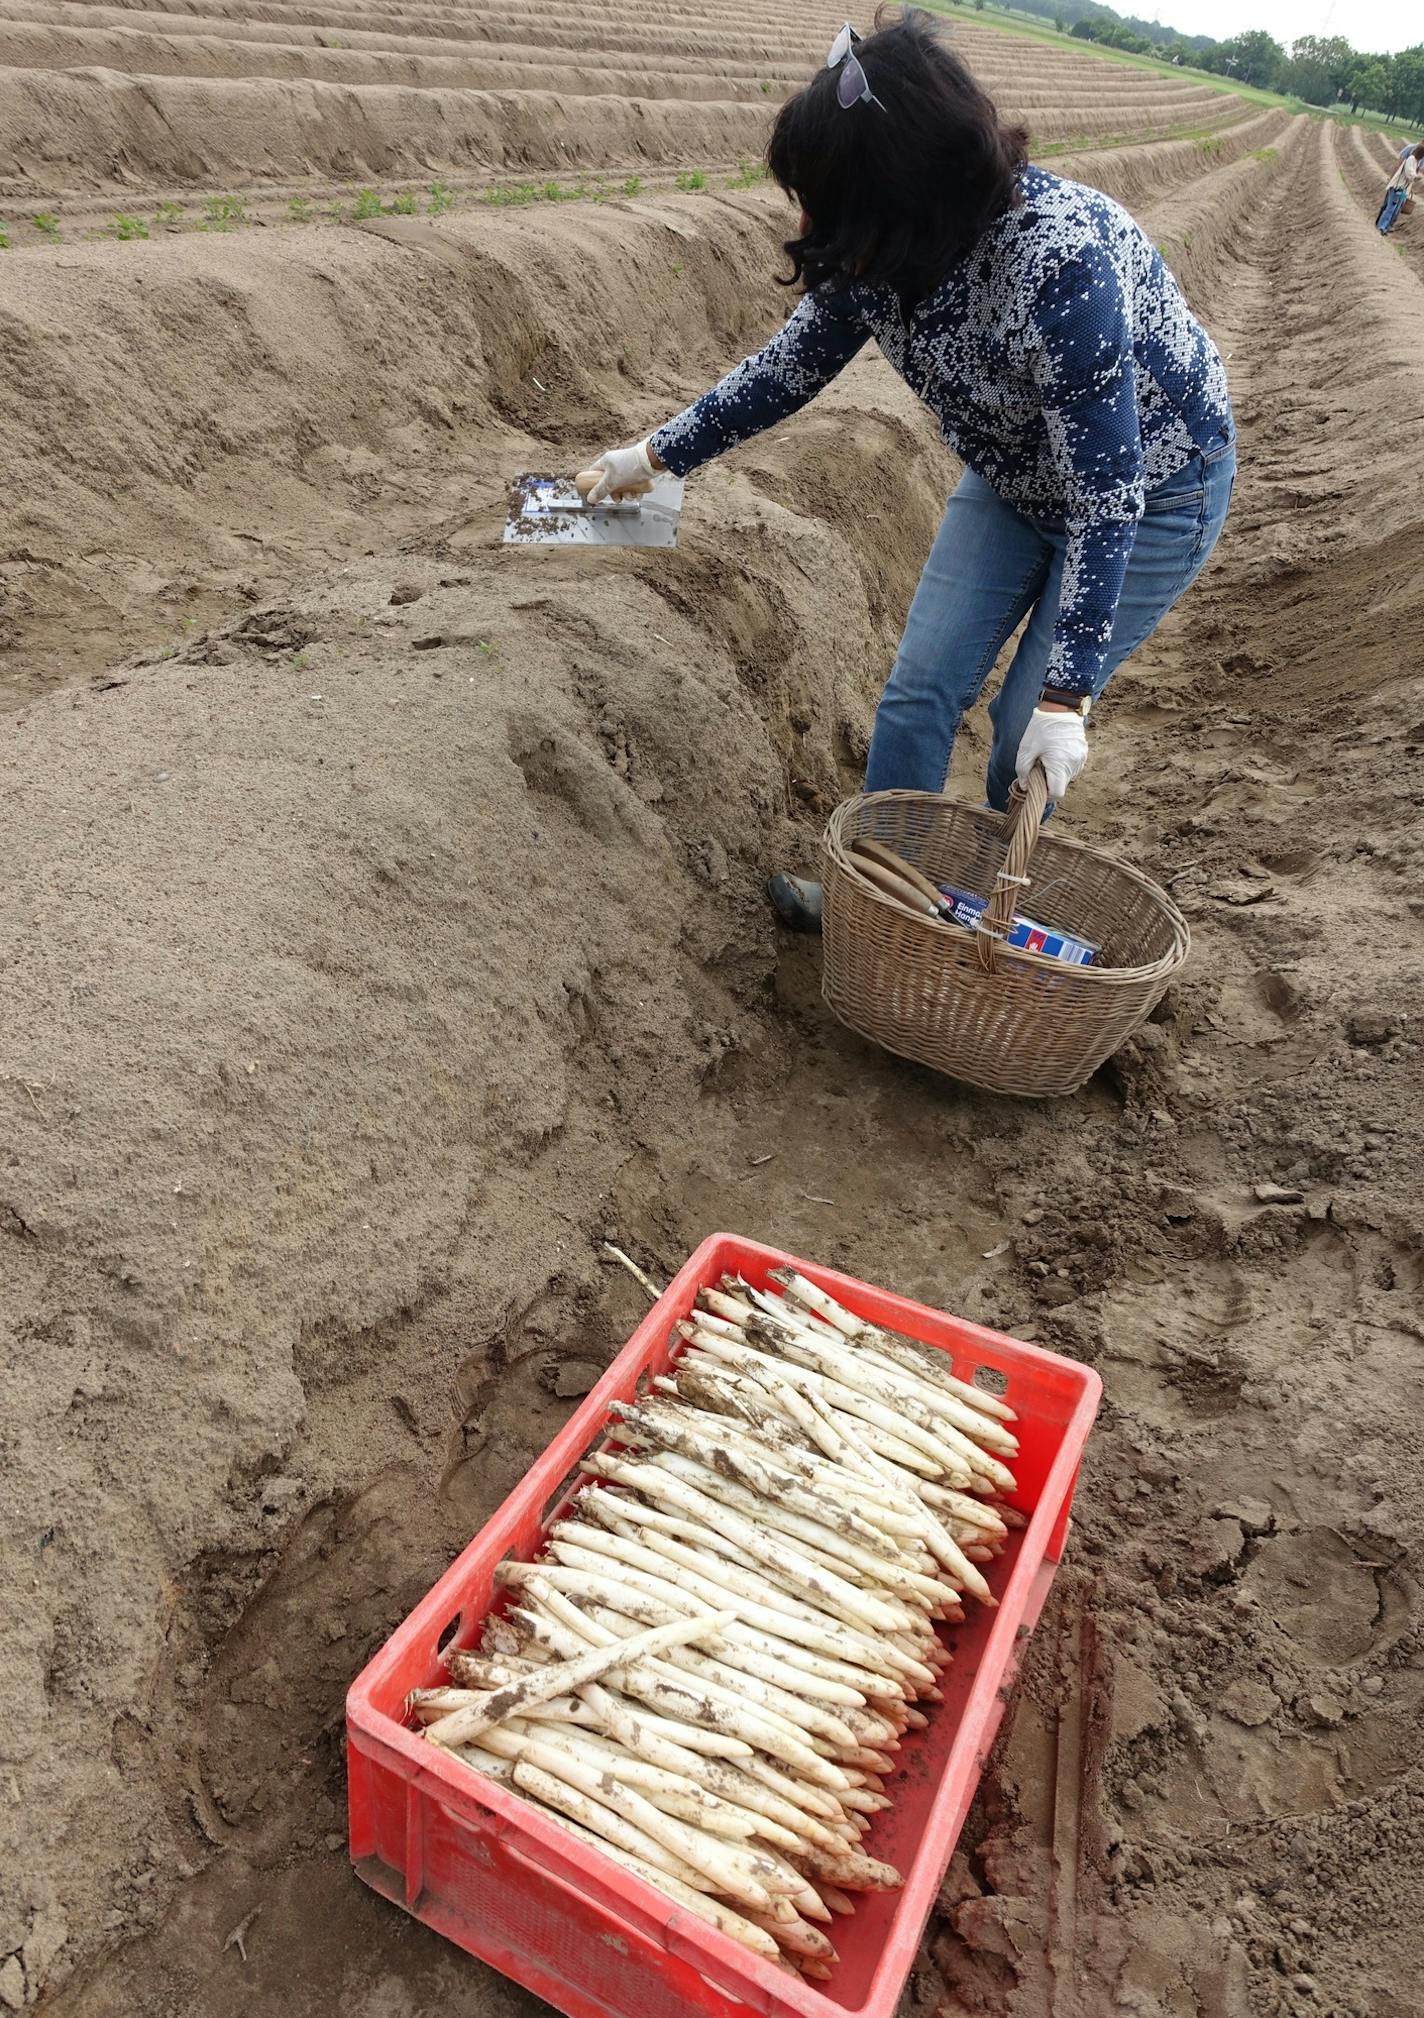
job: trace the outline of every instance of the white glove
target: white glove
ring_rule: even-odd
[[[601,479],[588,494],[587,503],[596,505],[629,490],[649,484],[656,473],[648,452],[648,443],[644,441],[628,447],[611,449],[595,459],[589,467],[602,472]]]
[[[1079,714],[1036,708],[1023,734],[1016,757],[1016,778],[1021,785],[1026,783],[1036,762],[1042,762],[1045,771],[1050,800],[1061,799],[1086,762],[1088,751],[1084,720]]]

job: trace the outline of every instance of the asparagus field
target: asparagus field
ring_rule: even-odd
[[[1225,354],[1242,436],[1237,499],[1212,568],[1094,710],[1091,762],[1057,818],[1165,883],[1192,922],[1194,958],[1141,1033],[1073,1100],[1031,1106],[982,1096],[882,1056],[826,1018],[815,945],[777,938],[762,890],[772,868],[811,869],[828,812],[859,785],[874,704],[955,470],[924,410],[868,351],[803,415],[691,478],[675,552],[502,548],[510,476],[578,468],[662,421],[779,325],[788,207],[757,167],[774,109],[822,61],[841,16],[707,0],[664,6],[174,0],[168,11],[82,0],[7,0],[0,23],[0,695],[5,711],[0,1335],[5,1343],[0,2004],[73,2018],[536,2017],[535,2001],[361,1888],[346,1857],[341,1732],[347,1684],[541,1452],[642,1315],[610,1240],[665,1280],[709,1230],[731,1228],[1094,1364],[1106,1383],[1065,1556],[924,1939],[903,2018],[1407,2018],[1424,2010],[1421,1536],[1420,898],[1422,219],[1374,232],[1388,142],[951,16],[955,38],[1046,163],[1126,202],[1161,247]],[[520,1637],[451,1684],[482,1699],[628,1630],[663,1632],[658,1500],[642,1497],[637,1538],[575,1520],[509,1601]],[[618,1736],[574,1705],[623,1695],[597,1676],[552,1717],[527,1695],[477,1746],[540,1798]],[[689,1481],[682,1379],[639,1411],[636,1469]],[[895,1775],[867,1765],[828,1824],[842,1846]],[[719,1638],[655,1655],[679,1675],[747,1644],[708,1595]],[[959,740],[953,789],[976,801],[988,729],[977,708]],[[671,1798],[704,1814],[732,1782],[681,1761]],[[793,1911],[813,1977],[842,1915]],[[823,1443],[797,1463],[806,1490],[855,1467]],[[966,1597],[983,1547],[950,1529]],[[606,1577],[644,1617],[587,1596]]]

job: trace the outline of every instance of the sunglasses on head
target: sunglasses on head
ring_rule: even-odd
[[[834,39],[827,58],[827,68],[839,72],[837,79],[837,99],[841,109],[848,109],[860,102],[869,102],[886,109],[872,90],[863,68],[855,52],[855,46],[862,39],[847,21]]]

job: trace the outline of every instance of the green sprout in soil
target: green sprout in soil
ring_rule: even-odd
[[[154,222],[163,226],[175,224],[182,218],[183,206],[174,200],[164,200],[155,205]]]
[[[700,169],[679,174],[675,179],[677,189],[685,194],[705,190],[707,186],[707,177]]]
[[[0,249],[8,249],[10,245],[10,239],[8,233],[8,227],[0,222]]]
[[[748,189],[756,186],[767,179],[767,170],[763,164],[750,162],[746,157],[739,157],[738,168],[738,175],[730,180],[728,187],[736,189]]]
[[[202,228],[207,231],[227,231],[241,227],[247,222],[242,201],[234,195],[213,195],[206,199],[205,209],[206,213]]]
[[[499,649],[497,642],[493,641],[478,641],[477,648],[481,654],[487,657],[491,657],[497,654]]]
[[[760,84],[760,90],[763,95],[769,95],[773,88],[771,82],[767,80],[762,80]]]
[[[1250,159],[1268,163],[1278,159],[1278,152],[1276,148],[1267,146],[1252,151]]]
[[[390,209],[393,214],[404,215],[411,215],[416,213],[418,207],[416,195],[412,192],[400,192],[391,200]]]
[[[294,196],[288,199],[287,208],[289,222],[300,224],[310,221],[312,214],[310,200],[301,196]]]
[[[51,241],[57,241],[61,236],[59,219],[54,213],[38,213],[32,217],[31,222],[35,230]]]
[[[292,654],[289,663],[294,671],[304,671],[310,663],[310,654],[304,650]]]
[[[1223,143],[1219,136],[1212,135],[1203,137],[1196,142],[1198,149],[1203,155],[1210,157],[1220,153]]]
[[[675,262],[671,268],[671,273],[674,278],[680,278],[683,274],[685,269],[683,262]]]
[[[116,213],[112,230],[115,237],[122,241],[148,239],[150,234],[146,225],[142,220],[124,213]]]
[[[637,175],[630,175],[623,184],[623,194],[627,197],[637,197],[643,190],[643,179]]]
[[[378,217],[382,214],[382,201],[377,191],[367,188],[360,191],[356,199],[353,215],[357,221]]]
[[[438,180],[430,185],[428,210],[432,216],[440,215],[452,208],[455,199],[453,191],[442,181]]]

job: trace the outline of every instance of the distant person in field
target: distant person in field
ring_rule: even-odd
[[[1378,231],[1386,235],[1393,229],[1406,203],[1412,200],[1414,186],[1424,162],[1424,143],[1402,150],[1398,164],[1386,185],[1382,205],[1376,221]]]
[[[843,27],[824,70],[778,112],[766,161],[802,214],[786,249],[804,298],[767,346],[642,442],[600,456],[605,497],[664,468],[683,475],[789,416],[817,395],[871,338],[929,408],[965,469],[931,549],[874,723],[865,788],[943,790],[956,733],[1011,633],[1030,619],[990,711],[994,734],[985,783],[989,805],[1004,810],[1011,785],[1041,759],[1054,800],[1062,796],[1087,759],[1086,717],[1116,668],[1144,641],[1200,572],[1221,533],[1234,480],[1235,430],[1222,360],[1150,240],[1123,208],[1099,192],[1026,164],[1026,133],[1002,123],[992,103],[922,12],[886,21],[866,40]],[[819,929],[818,885],[778,875],[770,893],[788,924]]]

